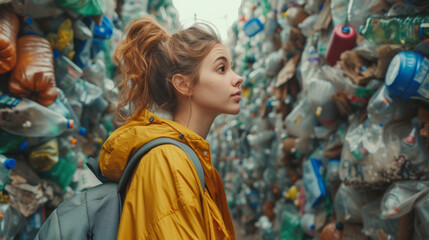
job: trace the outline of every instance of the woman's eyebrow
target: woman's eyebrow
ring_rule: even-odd
[[[220,60],[227,62],[229,62],[227,58],[224,56],[220,56],[214,60],[213,63],[215,63]]]

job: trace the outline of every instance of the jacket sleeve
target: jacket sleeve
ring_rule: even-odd
[[[130,182],[124,203],[119,230],[118,239],[206,239],[205,234],[205,229],[200,198],[200,185],[197,174],[193,165],[184,152],[176,146],[170,145],[162,145],[153,149],[142,158]]]

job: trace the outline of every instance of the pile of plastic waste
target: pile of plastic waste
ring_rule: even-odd
[[[366,0],[245,0],[239,10],[239,17],[230,28],[228,44],[234,63],[234,70],[244,78],[242,108],[237,116],[221,116],[217,118],[209,136],[215,165],[222,176],[232,217],[243,226],[244,234],[257,234],[259,239],[404,239],[429,239],[429,213],[427,209],[429,202],[429,140],[429,2],[422,0],[401,1],[385,0],[376,1]]]
[[[99,184],[85,164],[88,158],[96,158],[104,141],[119,124],[115,116],[118,91],[115,87],[115,65],[111,60],[116,46],[121,39],[124,28],[132,19],[149,14],[168,30],[173,31],[179,27],[178,14],[171,1],[164,0],[0,0],[0,194],[0,239],[33,239],[41,225],[52,210],[65,199],[86,188]]]

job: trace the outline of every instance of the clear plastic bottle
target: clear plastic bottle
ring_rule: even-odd
[[[375,17],[367,17],[366,23],[360,27],[359,31],[366,39],[375,44],[407,44],[414,45],[425,39],[429,38],[429,15],[418,15],[416,16]]]
[[[2,94],[0,91],[0,112],[1,116],[0,121],[0,129],[13,134],[30,137],[53,137],[61,134],[68,129],[73,128],[74,120],[66,118],[60,114],[41,105],[29,99],[7,94]]]
[[[11,168],[12,170],[16,165],[16,160],[12,158],[9,158],[1,154],[0,155],[0,190],[2,190],[9,181],[11,172]]]

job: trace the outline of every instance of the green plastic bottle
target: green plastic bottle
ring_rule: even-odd
[[[415,45],[424,40],[429,38],[429,15],[418,15],[414,16],[407,16],[385,17],[376,17],[372,16],[367,18],[366,23],[359,28],[359,33],[365,37],[369,41],[375,44],[390,44],[411,45]]]

